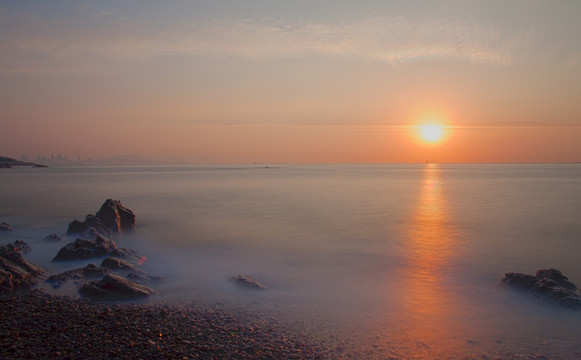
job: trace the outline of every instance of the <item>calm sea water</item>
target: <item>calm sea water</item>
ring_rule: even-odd
[[[581,358],[581,314],[542,304],[496,286],[505,273],[515,271],[534,274],[538,267],[555,267],[581,286],[581,165],[461,165],[284,165],[270,166],[92,167],[17,168],[0,170],[0,220],[13,226],[13,233],[0,233],[0,244],[23,238],[34,247],[28,258],[55,273],[81,264],[56,264],[49,262],[64,243],[49,243],[43,238],[50,233],[64,233],[70,221],[95,213],[106,198],[118,199],[137,214],[137,231],[118,240],[119,245],[128,246],[147,256],[146,270],[166,277],[158,296],[151,301],[198,300],[256,306],[313,324],[321,333],[340,334],[369,349],[369,356],[380,358],[393,351],[411,358],[489,354],[506,351],[538,353],[558,358]],[[228,279],[239,272],[253,276],[269,287],[267,291],[253,292],[235,287]]]

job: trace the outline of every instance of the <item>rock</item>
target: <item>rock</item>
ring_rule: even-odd
[[[13,244],[4,245],[0,246],[0,293],[9,292],[19,289],[27,289],[35,283],[37,276],[45,271],[45,270],[38,265],[25,261],[22,256],[24,246],[29,247],[24,241],[18,240]]]
[[[98,267],[92,264],[88,264],[86,267],[82,268],[75,269],[64,272],[60,274],[50,276],[45,282],[52,283],[54,288],[58,288],[65,282],[69,280],[86,281],[91,280],[102,279],[105,275],[109,273],[109,270],[103,267]]]
[[[101,264],[102,267],[116,271],[134,271],[138,272],[142,271],[140,270],[133,265],[127,261],[114,257],[108,257],[104,259],[103,260]]]
[[[107,274],[101,281],[94,281],[87,284],[83,285],[79,291],[82,296],[93,299],[106,300],[131,299],[147,297],[155,293],[153,289],[113,274]]]
[[[31,247],[23,240],[16,240],[14,243],[14,247],[19,249],[23,254],[27,254],[28,253],[31,251]]]
[[[0,231],[12,231],[12,229],[10,225],[4,222],[3,222],[1,223],[0,224]]]
[[[117,200],[107,199],[98,212],[97,212],[96,216],[101,219],[104,225],[114,233],[120,233],[124,231],[130,231],[134,229],[135,225],[135,216],[133,212],[122,205],[120,201]]]
[[[135,215],[131,210],[126,208],[117,200],[107,199],[101,207],[96,215],[87,215],[84,221],[75,220],[69,224],[67,234],[80,234],[84,233],[92,228],[92,231],[97,233],[102,236],[111,237],[125,231],[129,231],[135,228]]]
[[[56,234],[50,234],[45,237],[45,240],[50,241],[58,241],[62,240],[60,236]]]
[[[140,271],[136,272],[132,272],[130,273],[125,277],[129,280],[142,284],[153,284],[162,282],[165,279],[161,276],[156,276]]]
[[[518,273],[506,273],[500,284],[501,285],[529,292],[534,296],[548,301],[556,303],[562,306],[573,308],[581,308],[581,298],[577,293],[577,286],[572,282],[558,270],[554,269],[539,269],[535,276]]]
[[[67,234],[81,234],[94,233],[102,236],[111,238],[113,236],[113,232],[108,228],[104,225],[101,219],[93,215],[87,215],[84,221],[82,222],[75,220],[68,225]],[[89,239],[91,238],[87,236],[82,236]]]
[[[126,279],[142,284],[146,284],[157,283],[161,282],[163,278],[159,276],[154,276],[145,272],[138,268],[136,266],[125,260],[114,257],[108,257],[103,260],[101,266],[103,267],[122,274],[126,274]]]
[[[258,281],[250,276],[244,275],[239,274],[239,275],[234,276],[230,279],[233,281],[238,285],[249,288],[254,289],[266,289],[266,287]]]
[[[99,236],[94,240],[90,240],[79,238],[72,242],[65,245],[54,258],[53,261],[74,260],[86,259],[108,255],[123,256],[123,252],[120,252],[113,240]],[[134,252],[128,249],[125,249],[128,254],[130,252],[134,254]]]

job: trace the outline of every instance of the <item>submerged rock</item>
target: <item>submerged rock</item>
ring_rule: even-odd
[[[246,275],[239,274],[232,277],[231,280],[235,282],[237,285],[252,289],[266,289],[266,287],[261,283],[255,279],[251,277]]]
[[[46,242],[47,241],[59,241],[63,239],[58,235],[56,234],[50,234],[45,237]]]
[[[0,224],[0,231],[12,231],[12,229],[10,225],[4,222],[3,222],[1,223]]]
[[[107,199],[100,208],[96,215],[87,215],[84,221],[75,220],[69,224],[67,234],[81,234],[91,229],[95,232],[106,237],[111,237],[122,232],[134,229],[135,225],[135,214],[129,209],[123,206],[119,200]]]
[[[124,257],[137,257],[137,254],[132,250],[124,247],[118,248],[113,240],[100,236],[98,236],[95,240],[91,240],[79,238],[72,242],[65,245],[54,258],[53,261],[59,261],[76,260],[89,259],[95,257],[109,256]]]
[[[30,249],[26,243],[22,240],[18,240],[13,244],[4,245],[0,246],[0,293],[9,292],[19,289],[27,289],[35,283],[37,276],[45,271],[42,267],[24,260],[22,256],[24,249]]]
[[[156,292],[153,289],[135,282],[125,279],[120,276],[112,274],[107,274],[101,281],[94,281],[83,285],[79,291],[82,296],[94,299],[105,300],[132,299],[146,297],[150,296]]]
[[[558,270],[549,268],[550,269],[538,269],[535,276],[519,273],[506,273],[504,278],[501,280],[500,285],[529,292],[534,296],[557,304],[563,306],[571,308],[581,308],[581,297],[577,294],[578,287]]]

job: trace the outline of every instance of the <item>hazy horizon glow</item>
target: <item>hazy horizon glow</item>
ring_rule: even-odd
[[[131,153],[152,159],[181,160],[194,163],[271,163],[286,162],[319,163],[446,162],[581,162],[581,22],[581,3],[530,1],[442,1],[436,2],[330,1],[279,3],[264,1],[228,1],[218,2],[92,1],[12,2],[0,0],[0,155],[12,156],[58,153],[95,158]],[[428,118],[439,119],[453,131],[441,143],[430,145],[417,141],[413,128]]]

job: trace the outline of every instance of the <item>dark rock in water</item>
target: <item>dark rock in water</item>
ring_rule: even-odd
[[[84,221],[75,220],[69,224],[67,234],[81,234],[92,228],[94,232],[96,232],[102,236],[111,237],[124,231],[129,231],[135,228],[135,215],[131,210],[126,208],[117,200],[107,199],[96,215],[87,215]]]
[[[45,240],[50,241],[59,241],[63,239],[59,236],[60,235],[55,234],[50,234],[45,237]]]
[[[107,228],[104,224],[101,219],[93,215],[87,215],[83,222],[76,220],[70,223],[67,230],[67,234],[76,234],[95,233],[102,236],[107,237],[112,237],[113,233],[111,229]]]
[[[3,222],[1,223],[0,224],[0,231],[12,231],[12,229],[10,225],[4,222]]]
[[[164,277],[151,275],[141,271],[137,271],[139,272],[132,272],[130,273],[125,277],[129,280],[142,284],[146,284],[159,283],[163,281]]]
[[[58,288],[65,282],[69,280],[82,281],[101,279],[107,274],[110,273],[108,269],[102,267],[98,267],[92,264],[88,264],[86,267],[67,271],[60,274],[50,276],[45,282],[52,283],[54,288]]]
[[[103,267],[123,274],[127,274],[126,277],[127,279],[141,284],[148,283],[157,283],[162,282],[163,278],[159,276],[154,276],[147,273],[138,268],[134,265],[127,261],[119,258],[113,257],[108,257],[103,260],[101,266]]]
[[[22,256],[23,248],[28,246],[24,241],[18,240],[13,244],[4,245],[0,246],[0,293],[10,292],[19,289],[27,289],[34,284],[37,276],[45,271],[44,269],[37,265],[24,260]]]
[[[239,274],[239,275],[234,276],[230,279],[233,281],[238,285],[249,288],[254,289],[266,289],[266,287],[258,281],[250,276],[244,275]]]
[[[76,260],[87,259],[95,257],[107,256],[107,255],[119,257],[137,257],[137,254],[133,250],[125,248],[118,248],[113,240],[99,236],[95,240],[79,239],[65,245],[54,258],[53,261],[57,261]]]
[[[127,261],[114,257],[107,257],[102,261],[101,265],[102,267],[116,271],[140,271],[138,268]]]
[[[530,292],[533,296],[556,303],[563,306],[573,308],[581,308],[581,297],[577,294],[578,287],[558,270],[554,269],[539,269],[535,276],[518,273],[506,273],[500,284],[506,286],[513,288]]]
[[[28,253],[32,250],[30,246],[23,240],[16,240],[14,243],[14,247],[19,249],[23,254],[27,254]]]
[[[94,281],[87,284],[83,285],[79,291],[82,296],[94,299],[105,300],[130,299],[140,298],[149,296],[155,293],[153,289],[113,274],[107,274],[101,281]]]
[[[120,233],[124,231],[130,231],[134,229],[135,225],[135,216],[133,212],[122,205],[120,201],[117,200],[107,199],[98,212],[97,212],[96,216],[101,219],[104,225],[114,233]]]

